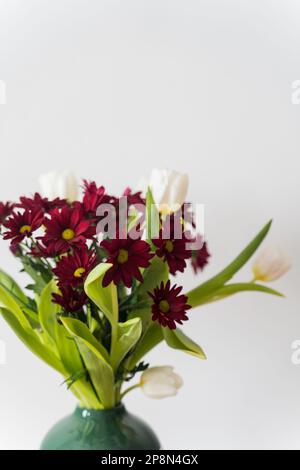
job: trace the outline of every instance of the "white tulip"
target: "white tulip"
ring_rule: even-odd
[[[291,267],[291,262],[287,254],[283,252],[280,248],[273,246],[269,246],[260,254],[253,265],[253,272],[255,279],[260,281],[267,282],[275,281],[285,274]]]
[[[158,204],[160,212],[167,214],[174,212],[179,209],[186,200],[189,181],[188,175],[171,170],[163,169],[153,169],[150,177],[149,186],[152,192],[155,203]]]
[[[182,386],[183,382],[180,376],[173,372],[174,368],[170,366],[163,366],[159,367],[153,367],[147,370],[142,374],[141,379],[140,385],[145,395],[151,398],[158,399],[174,396],[176,395],[178,391]]]
[[[73,173],[66,171],[62,172],[50,172],[39,177],[39,181],[42,191],[43,196],[48,198],[52,200],[58,197],[62,199],[66,199],[70,202],[76,201],[78,194],[78,186],[77,181]]]

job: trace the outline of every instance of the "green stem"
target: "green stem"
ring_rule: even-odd
[[[123,392],[120,397],[120,400],[122,400],[127,394],[133,390],[141,387],[141,386],[140,382],[139,384],[136,384],[130,387]]]

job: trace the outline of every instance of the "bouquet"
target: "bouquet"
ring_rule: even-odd
[[[221,272],[186,293],[176,281],[176,274],[185,270],[189,263],[196,275],[202,272],[209,260],[210,254],[203,233],[198,233],[191,204],[185,203],[188,177],[172,171],[154,170],[145,194],[127,189],[120,198],[112,195],[92,181],[83,181],[83,196],[78,200],[75,182],[70,174],[45,175],[41,180],[44,194],[35,193],[32,197],[21,197],[17,203],[0,203],[0,226],[2,239],[9,241],[12,254],[19,260],[22,270],[32,279],[25,292],[5,271],[0,271],[0,312],[4,319],[30,350],[64,377],[65,384],[77,398],[81,407],[98,410],[116,407],[129,391],[140,386],[149,397],[160,398],[176,394],[183,382],[170,366],[150,367],[143,358],[163,340],[169,347],[204,360],[206,356],[202,348],[185,334],[181,326],[193,317],[192,309],[222,300],[243,291],[252,291],[281,296],[278,292],[261,283],[276,279],[289,268],[289,262],[279,251],[263,252],[253,267],[254,276],[251,282],[233,282],[232,279],[254,254],[270,230],[271,222],[266,225],[243,251]],[[129,383],[139,372],[142,376],[133,386]]]

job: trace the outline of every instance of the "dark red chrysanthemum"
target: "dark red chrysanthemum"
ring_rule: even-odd
[[[68,286],[77,287],[83,284],[88,275],[92,269],[96,266],[97,262],[97,257],[95,251],[89,251],[86,246],[79,247],[81,248],[76,249],[74,253],[67,256],[62,257],[55,268],[53,270],[54,274],[58,277],[60,286]]]
[[[16,206],[24,209],[33,210],[40,210],[45,213],[49,213],[52,209],[61,208],[67,205],[67,201],[59,198],[52,200],[47,199],[49,198],[43,198],[39,193],[35,193],[32,198],[24,197],[20,197],[20,203]]]
[[[198,250],[194,250],[192,253],[191,263],[195,273],[197,274],[198,270],[203,271],[203,270],[208,263],[211,255],[208,250],[206,241],[203,243],[203,239],[199,234],[197,238],[199,243],[204,245]]]
[[[57,294],[53,293],[53,302],[59,305],[67,312],[71,313],[75,313],[81,310],[86,303],[88,298],[83,290],[79,291],[71,287],[60,288],[61,293]]]
[[[0,227],[12,213],[13,210],[15,206],[11,203],[9,202],[5,202],[7,203],[0,202]]]
[[[107,263],[111,263],[112,266],[106,273],[103,280],[103,286],[107,287],[112,281],[117,285],[122,282],[127,287],[131,287],[134,278],[142,282],[143,278],[139,268],[145,268],[149,266],[150,260],[153,256],[150,252],[150,245],[146,242],[142,240],[133,240],[130,238],[122,239],[106,240],[102,241],[101,245],[106,251],[108,255],[107,258]]]
[[[123,196],[127,197],[127,203],[128,207],[136,205],[145,205],[145,200],[142,196],[142,192],[138,192],[134,193],[132,191],[130,187],[126,188],[123,194]]]
[[[64,253],[64,250],[60,251],[55,250],[55,244],[51,243],[45,244],[45,241],[42,242],[36,241],[36,243],[32,246],[30,251],[28,254],[31,256],[39,258],[54,258]]]
[[[91,239],[95,234],[95,229],[89,220],[85,220],[82,216],[82,211],[77,208],[71,208],[67,206],[60,210],[58,209],[53,210],[50,215],[50,219],[45,219],[44,224],[46,229],[45,236],[40,238],[48,248],[58,253],[66,253],[70,248],[86,242],[86,239]]]
[[[44,216],[42,212],[34,210],[33,211],[25,210],[24,213],[17,212],[13,213],[11,217],[6,221],[4,225],[8,230],[8,231],[4,233],[4,239],[11,239],[11,244],[14,245],[19,244],[24,238],[32,236],[33,232],[40,228],[44,220]]]
[[[186,266],[186,261],[184,260],[191,258],[191,250],[187,248],[189,242],[191,244],[191,240],[188,236],[187,232],[180,234],[181,238],[176,239],[174,232],[174,227],[169,231],[164,228],[160,231],[159,238],[152,240],[153,244],[157,247],[156,255],[162,258],[167,263],[169,267],[170,273],[174,275],[178,271],[183,272]]]
[[[83,206],[85,212],[92,215],[95,215],[97,210],[101,203],[107,202],[107,198],[105,196],[105,189],[103,186],[97,187],[96,182],[89,182],[84,179],[84,194],[82,206]]]
[[[153,301],[152,310],[152,321],[158,321],[163,327],[167,327],[171,329],[176,329],[176,322],[180,324],[184,321],[189,320],[185,312],[191,308],[187,303],[188,298],[184,295],[179,295],[183,288],[175,285],[171,288],[171,284],[169,280],[165,285],[162,281],[160,286],[156,287],[153,292],[154,293],[148,292]]]
[[[192,241],[189,231],[184,231],[184,226],[182,223],[182,218],[180,213],[178,213],[167,217],[162,223],[162,229],[160,230],[159,237],[152,240],[153,244],[157,247],[156,255],[162,258],[169,266],[170,273],[174,275],[178,271],[183,272],[186,267],[186,262],[185,260],[191,257],[192,253],[188,246]]]

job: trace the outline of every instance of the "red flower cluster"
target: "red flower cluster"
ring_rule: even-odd
[[[20,203],[16,205],[16,207],[27,210],[36,210],[40,211],[44,213],[49,213],[51,210],[64,207],[67,203],[66,201],[59,198],[57,198],[51,201],[47,198],[43,198],[39,193],[35,193],[32,198],[24,197],[20,197]]]
[[[86,315],[89,300],[84,290],[84,282],[96,265],[104,261],[111,264],[103,279],[103,286],[107,287],[110,283],[132,289],[130,300],[135,297],[135,281],[144,282],[144,272],[151,264],[152,258],[156,256],[162,259],[168,266],[170,272],[173,276],[178,272],[183,272],[189,258],[195,272],[202,270],[207,263],[210,256],[205,242],[200,250],[191,251],[188,246],[192,241],[188,232],[183,228],[187,225],[193,226],[192,214],[183,216],[182,209],[177,213],[160,221],[161,227],[158,239],[153,239],[152,243],[142,240],[142,234],[144,219],[139,220],[135,231],[140,230],[140,237],[136,240],[129,231],[126,220],[121,230],[119,223],[121,217],[138,213],[131,208],[146,204],[140,192],[135,193],[128,187],[121,196],[127,198],[127,206],[123,206],[120,198],[106,194],[105,187],[84,180],[82,201],[70,202],[58,198],[51,200],[36,193],[31,197],[21,197],[18,204],[0,203],[0,227],[4,227],[2,235],[4,239],[10,240],[12,252],[23,262],[24,268],[28,267],[28,258],[34,257],[32,264],[37,269],[46,284],[54,275],[60,291],[53,295],[53,300],[67,313]],[[162,326],[173,329],[188,318],[186,313],[190,308],[187,297],[181,294],[182,287],[172,286],[169,281],[158,286],[149,295],[152,299],[152,319],[159,322]],[[97,209],[102,204],[111,204],[119,232],[113,239],[105,238],[99,246],[96,237],[96,227],[99,220]],[[179,225],[182,232],[178,238],[175,228],[176,216],[179,220]],[[125,237],[121,236],[125,230]]]
[[[169,280],[165,285],[162,281],[160,286],[155,288],[153,293],[149,291],[149,294],[153,301],[152,310],[152,321],[158,321],[163,327],[167,327],[171,329],[176,329],[176,323],[182,324],[182,322],[188,320],[186,313],[191,307],[187,302],[188,298],[184,295],[178,295],[182,292],[182,287],[177,287],[175,284],[171,289],[171,284]]]

